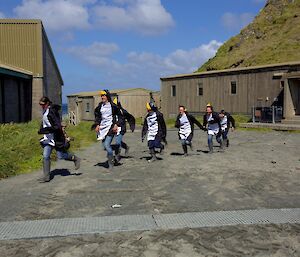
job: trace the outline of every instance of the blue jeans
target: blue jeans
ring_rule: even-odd
[[[223,140],[227,139],[227,137],[229,130],[227,129],[223,131],[222,132],[222,136]]]
[[[120,133],[120,134],[116,136],[116,143],[119,148],[121,147],[123,135]]]
[[[208,135],[208,145],[212,145],[213,143],[213,135],[209,134]],[[221,135],[217,136],[216,134],[216,139],[218,143],[221,143],[222,139],[221,140]]]
[[[104,149],[105,150],[107,151],[107,156],[113,156],[113,150],[111,145],[114,135],[107,135],[103,141],[102,142]]]
[[[44,145],[43,148],[43,159],[46,160],[50,160],[50,158],[52,151],[55,148],[52,146],[48,145]],[[72,155],[70,153],[62,151],[56,150],[58,159],[62,159],[67,160],[71,159]]]

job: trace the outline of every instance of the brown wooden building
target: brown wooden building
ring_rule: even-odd
[[[270,65],[212,71],[188,74],[184,74],[161,78],[161,103],[162,111],[166,117],[174,117],[178,111],[178,105],[185,105],[190,112],[197,113],[204,112],[206,107],[207,103],[211,103],[214,107],[216,111],[223,109],[231,113],[251,114],[253,106],[264,107],[268,107],[274,105],[283,107],[284,117],[288,119],[300,115],[300,62],[295,62],[291,63],[286,63]]]
[[[1,98],[0,103],[0,122],[25,122],[40,117],[40,108],[38,104],[40,98],[44,95],[48,96],[55,104],[61,104],[62,100],[62,89],[63,81],[41,20],[0,19],[0,79],[1,83],[0,90],[0,94]]]
[[[144,117],[146,113],[146,102],[150,101],[151,93],[157,105],[160,109],[160,92],[153,92],[150,90],[142,88],[133,88],[131,89],[110,90],[113,100],[116,96],[121,103],[124,109],[125,109],[135,117]],[[84,120],[90,121],[94,120],[94,110],[97,106],[101,100],[98,90],[93,92],[83,92],[67,96],[68,98],[68,113],[71,120],[71,123],[76,124],[81,121]]]

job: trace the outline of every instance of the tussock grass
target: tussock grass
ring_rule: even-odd
[[[246,123],[250,121],[251,121],[251,117],[246,115],[240,114],[236,114],[231,116],[235,119],[236,127],[240,127],[241,122],[242,123]]]
[[[0,124],[0,179],[15,175],[32,171],[41,168],[42,164],[42,148],[40,147],[39,140],[43,135],[36,134],[40,125],[39,121],[32,121],[28,123],[16,124]],[[69,135],[75,138],[75,140],[71,142],[71,146],[70,150],[73,151],[86,146],[97,140],[94,132],[90,130],[91,122],[83,122],[76,126],[70,126],[66,129]],[[55,159],[55,150],[52,158]]]
[[[41,165],[40,158],[41,160],[41,150],[39,142],[40,135],[36,134],[39,128],[39,121],[33,121],[28,123],[22,124],[6,124],[0,125],[0,149],[1,147],[0,156],[0,178],[7,177],[39,168]]]

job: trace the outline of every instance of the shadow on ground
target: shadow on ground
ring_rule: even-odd
[[[83,174],[81,173],[72,173],[67,169],[55,169],[51,171],[50,177],[51,181],[55,176],[79,176]]]

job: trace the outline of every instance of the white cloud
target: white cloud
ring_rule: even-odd
[[[223,15],[221,19],[222,21],[222,25],[228,29],[233,30],[242,28],[249,24],[253,19],[254,17],[254,15],[250,13],[235,14],[233,13],[228,12],[224,14]]]
[[[116,44],[112,43],[95,42],[90,45],[85,47],[86,46],[73,46],[65,51],[69,53],[92,66],[97,67],[106,67],[113,64],[115,62],[109,58],[113,53],[118,51],[120,49],[119,48]]]
[[[5,17],[4,13],[0,12],[0,19],[6,18]]]
[[[175,51],[170,54],[165,58],[165,61],[171,69],[171,66],[175,71],[180,72],[192,72],[196,70],[200,65],[210,58],[214,56],[217,50],[222,44],[221,42],[217,42],[216,40],[213,40],[207,44],[203,44],[196,48],[191,49],[189,50],[185,50],[179,49]]]
[[[107,43],[99,42],[95,42],[90,45],[86,47],[84,46],[74,46],[67,49],[67,52],[74,54],[82,58],[88,56],[100,57],[109,56],[113,54],[115,52],[119,50],[119,47],[114,43]]]
[[[193,72],[203,63],[208,59],[214,56],[217,50],[221,45],[223,43],[213,40],[207,44],[203,44],[196,48],[187,50],[179,49],[172,52],[166,56],[161,56],[157,54],[146,52],[136,53],[138,52],[131,52],[127,54],[127,58],[124,64],[113,59],[112,54],[120,49],[117,45],[104,43],[96,42],[89,46],[85,47],[72,47],[66,51],[99,71],[102,80],[111,85],[133,87],[154,87],[159,88],[159,77],[172,74]]]
[[[95,22],[100,28],[104,28],[118,30],[134,30],[146,35],[153,35],[160,34],[166,31],[175,24],[175,23],[170,13],[168,13],[159,0],[113,0],[114,5],[109,5],[105,3],[94,8],[94,16]]]
[[[41,0],[23,0],[21,5],[20,5],[13,9],[18,18],[34,18],[41,19],[47,29],[55,31],[61,31],[69,29],[85,29],[89,27],[89,15],[87,7],[84,5],[96,2],[93,0]]]

